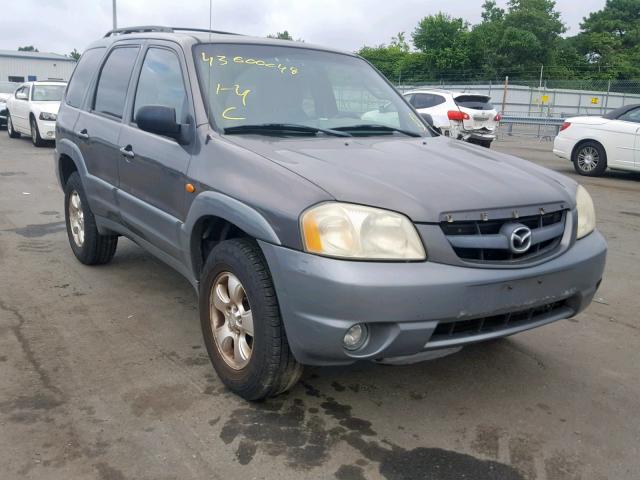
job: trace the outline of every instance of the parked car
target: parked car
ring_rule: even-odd
[[[7,111],[6,104],[7,100],[11,95],[13,91],[11,88],[11,84],[7,83],[0,82],[0,127],[6,127],[7,121]]]
[[[45,82],[35,81],[25,83],[19,86],[12,96],[7,101],[7,130],[10,138],[19,138],[21,134],[30,135],[34,146],[44,146],[46,142],[55,140],[55,125],[58,111],[66,86],[66,82]]]
[[[422,115],[429,115],[432,121],[432,125],[446,136],[462,140],[489,148],[496,136],[496,130],[501,118],[491,103],[491,97],[485,95],[466,92],[454,92],[443,90],[428,90],[421,89],[405,92],[404,96],[413,107]]]
[[[608,168],[632,171],[640,171],[640,104],[633,104],[621,107],[601,116],[584,116],[567,118],[560,128],[554,142],[553,153],[562,158],[567,159],[572,162],[577,173],[587,176],[601,176]]]
[[[449,353],[471,343],[505,336],[574,316],[588,306],[601,282],[607,245],[596,229],[593,203],[586,190],[567,177],[512,156],[496,153],[434,134],[388,81],[359,56],[309,44],[163,27],[133,27],[112,32],[90,46],[79,61],[58,115],[55,160],[62,189],[69,246],[79,261],[88,265],[105,264],[115,256],[119,236],[128,237],[184,275],[199,293],[199,309],[204,341],[213,365],[225,385],[248,400],[280,394],[295,385],[304,365],[347,365],[363,359],[400,364]],[[376,103],[389,115],[378,124],[363,119]]]
[[[6,103],[6,99],[2,98],[0,98],[0,127],[6,127],[7,123],[7,116],[8,112]]]

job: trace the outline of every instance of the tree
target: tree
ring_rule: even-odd
[[[601,11],[594,12],[584,19],[581,25],[581,32],[570,39],[586,62],[593,67],[592,76],[606,78],[631,78],[640,76],[640,3],[636,0],[607,0],[605,7]]]
[[[390,45],[391,47],[395,47],[404,52],[409,52],[410,48],[410,47],[405,37],[405,32],[399,32],[396,37],[392,37]]]
[[[267,38],[279,39],[284,40],[296,41],[300,42],[304,42],[304,40],[300,38],[294,40],[293,36],[287,31],[289,30],[285,30],[282,32],[278,32],[275,34],[271,34],[267,35]]]
[[[441,12],[425,17],[421,20],[412,35],[413,42],[416,48],[424,54],[423,60],[427,63],[421,70],[431,72],[431,77],[435,78],[459,74],[470,66],[469,37],[468,23],[461,18],[453,18],[446,14]],[[415,76],[418,72],[407,72],[407,76]]]
[[[26,46],[20,47],[19,46],[18,51],[31,52],[39,52],[39,50],[32,45],[28,45],[30,46]]]
[[[455,44],[459,43],[468,31],[468,24],[461,18],[453,18],[446,14],[440,12],[435,15],[431,15],[423,18],[419,23],[412,35],[413,42],[416,48],[426,53],[428,51],[441,51],[447,48],[451,48]]]
[[[81,55],[78,51],[74,48],[72,52],[69,54],[69,58],[70,57],[77,61],[80,59]]]

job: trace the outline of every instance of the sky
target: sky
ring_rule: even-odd
[[[388,43],[391,37],[402,31],[406,31],[408,39],[421,17],[441,11],[456,17],[463,17],[472,24],[480,21],[482,0],[460,0],[449,2],[436,0],[213,0],[213,28],[258,36],[287,30],[296,38],[301,38],[308,42],[345,50],[355,51],[364,45],[374,46],[383,43]],[[0,49],[15,50],[20,46],[33,45],[41,51],[67,54],[75,48],[80,52],[94,40],[104,35],[112,26],[112,0],[5,0],[0,21]],[[118,26],[145,25],[164,25],[209,28],[209,0],[118,0]],[[583,17],[604,6],[606,0],[556,0],[557,9],[561,12],[563,20],[569,29],[567,35],[577,34]],[[499,5],[504,6],[508,0],[497,0]]]

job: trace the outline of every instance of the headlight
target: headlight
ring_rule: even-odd
[[[596,225],[596,218],[594,204],[592,198],[585,188],[579,185],[576,192],[576,199],[578,218],[577,239],[583,238],[594,230]]]
[[[352,204],[332,202],[313,207],[305,212],[301,218],[301,227],[305,250],[311,253],[340,258],[389,260],[426,260],[426,253],[420,238],[412,222],[404,215],[380,209]]]
[[[54,121],[57,119],[57,115],[52,113],[42,112],[41,112],[39,116],[40,120],[50,121]]]

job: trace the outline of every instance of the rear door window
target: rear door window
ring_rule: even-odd
[[[71,106],[78,108],[81,106],[87,91],[90,82],[98,66],[101,59],[104,54],[105,48],[96,48],[88,50],[83,54],[78,63],[71,78],[66,95],[66,103]]]
[[[430,108],[436,106],[445,102],[445,98],[439,95],[431,94],[420,93],[414,95],[413,102],[413,106],[418,109],[425,108]]]
[[[477,110],[493,110],[493,106],[490,101],[490,98],[482,95],[461,95],[454,99],[455,103],[460,107],[472,109]]]
[[[119,119],[122,119],[127,93],[128,87],[133,69],[138,55],[139,47],[136,46],[132,47],[118,47],[112,51],[104,64],[100,74],[96,90],[93,110]]]

